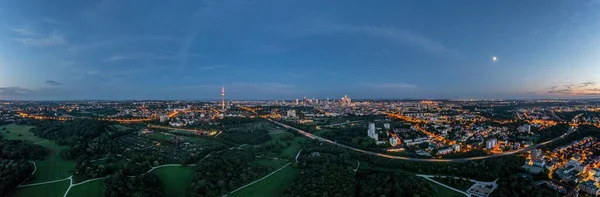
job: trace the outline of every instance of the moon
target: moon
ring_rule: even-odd
[[[493,62],[496,62],[497,61],[497,57],[495,56],[493,56],[492,59]]]

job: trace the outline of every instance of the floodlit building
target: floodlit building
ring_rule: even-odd
[[[165,122],[169,120],[169,117],[166,115],[162,115],[158,118],[160,118],[160,122]]]
[[[446,148],[438,150],[437,155],[443,155],[451,153],[453,150],[452,148]]]
[[[296,117],[296,111],[294,110],[288,110],[286,116],[289,117]]]
[[[375,140],[378,140],[378,134],[376,132],[375,124],[373,123],[369,123],[368,130],[368,136],[371,138]]]
[[[460,145],[458,144],[454,144],[453,146],[452,144],[452,148],[455,152],[459,152],[461,149],[460,150]]]
[[[398,139],[394,138],[396,137],[392,137],[390,138],[389,139],[390,145],[393,146],[397,146],[398,144]]]
[[[349,98],[346,94],[345,96],[341,98],[341,101],[342,105],[349,106],[351,105],[351,98]]]
[[[493,138],[494,139],[491,139],[487,141],[486,142],[486,149],[492,150],[490,149],[492,149],[496,146],[497,142],[497,139]]]
[[[522,126],[521,126],[517,128],[517,131],[523,133],[531,133],[531,125],[527,124]]]
[[[599,194],[600,190],[598,186],[597,187],[596,182],[589,180],[591,181],[586,181],[579,184],[579,188],[583,191],[584,191],[589,194],[596,196]]]
[[[390,124],[389,123],[385,123],[384,126],[384,128],[388,130],[391,129]]]

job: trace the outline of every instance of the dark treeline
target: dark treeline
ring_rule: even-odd
[[[563,138],[557,140],[553,142],[542,147],[541,149],[547,150],[551,151],[553,149],[561,146],[566,145],[576,140],[579,140],[589,136],[592,137],[600,138],[600,129],[594,126],[590,125],[579,125],[578,129],[574,132]]]
[[[569,128],[569,125],[567,124],[561,124],[563,123],[544,129],[540,131],[539,132],[540,137],[540,141],[547,141],[557,137],[567,132]]]
[[[351,164],[352,160],[351,155],[342,149],[328,145],[321,146],[318,142],[312,141],[305,146],[299,159],[301,161],[298,165],[301,169],[300,177],[289,187],[285,191],[284,196],[354,196],[354,185],[356,185],[356,179]],[[355,166],[358,163],[353,161]]]
[[[539,187],[534,184],[534,180],[530,177],[526,175],[521,175],[517,174],[500,178],[497,182],[499,186],[490,196],[495,197],[514,197],[523,196],[546,197],[559,197],[560,195],[555,191],[539,186]]]
[[[34,170],[33,164],[25,160],[42,160],[47,155],[47,151],[45,148],[38,145],[29,144],[20,140],[0,140],[0,196],[5,196],[28,178]]]
[[[46,155],[48,154],[47,150],[43,147],[39,145],[31,144],[24,141],[18,140],[0,140],[0,158],[5,159],[16,159],[39,160],[43,160]]]
[[[31,130],[35,135],[41,137],[55,141],[58,145],[69,145],[73,146],[80,145],[85,141],[92,139],[98,136],[105,131],[106,125],[102,122],[93,120],[83,119],[76,119],[78,120],[64,122],[58,121],[45,121],[35,125],[36,127]]]
[[[301,169],[300,177],[296,180],[294,184],[286,189],[284,195],[297,197],[302,196],[410,196],[433,196],[435,189],[430,183],[413,175],[397,172],[387,172],[372,170],[364,170],[354,171],[358,163],[347,150],[331,145],[312,141],[305,146],[299,159],[300,163],[296,165]]]
[[[323,137],[337,142],[362,149],[370,150],[372,151],[381,152],[382,148],[379,148],[376,144],[374,140],[366,135],[368,129],[360,127],[351,127],[353,128],[338,129],[334,129],[333,132],[324,132]],[[380,135],[380,139],[381,138],[385,140],[385,135]]]
[[[196,171],[193,177],[192,183],[190,186],[191,191],[189,196],[221,196],[226,193],[236,189],[267,174],[270,170],[268,168],[256,165],[249,164],[256,159],[255,155],[246,151],[234,149],[230,151],[225,151],[221,153],[215,153],[196,164]]]
[[[447,154],[442,156],[444,158],[462,158],[475,157],[488,155],[489,154],[485,151],[480,149],[475,149],[465,152],[456,152]]]
[[[71,146],[60,153],[62,157],[69,160],[76,160],[76,173],[78,177],[96,178],[106,176],[113,173],[118,169],[118,165],[111,163],[114,159],[108,159],[105,165],[93,165],[88,161],[96,158],[103,157],[116,148],[112,144],[112,137],[123,135],[133,132],[131,130],[127,131],[121,131],[109,126],[104,122],[86,119],[77,119],[77,120],[61,122],[62,121],[52,121],[34,122],[36,127],[30,130],[37,136],[55,141],[57,144]],[[101,135],[105,131],[111,131],[115,136]],[[138,165],[130,164],[131,168],[138,168]],[[144,168],[139,170],[136,169],[128,171],[142,171],[148,168]]]
[[[5,196],[28,178],[34,170],[33,164],[25,160],[43,160],[48,153],[44,147],[38,145],[30,144],[24,141],[18,140],[0,140],[0,196]]]
[[[159,179],[151,173],[146,174],[139,176],[130,177],[126,176],[121,172],[118,172],[104,179],[104,196],[109,197],[123,197],[127,196],[134,197],[159,197],[164,196],[161,183]]]
[[[0,196],[5,196],[14,189],[20,184],[28,178],[34,169],[33,165],[28,162],[24,160],[12,160],[0,159]]]
[[[220,121],[223,127],[226,132],[222,133],[219,137],[221,139],[239,144],[250,144],[255,145],[263,143],[270,140],[271,136],[268,134],[268,130],[255,125],[260,125],[261,119],[255,119],[232,117],[228,117]]]
[[[356,196],[367,197],[394,196],[410,196],[429,197],[433,196],[436,190],[427,180],[406,173],[398,172],[387,172],[375,171],[371,172],[367,171],[358,171],[357,176],[358,182],[356,188]]]
[[[61,145],[67,145],[73,147],[62,151],[64,152],[60,153],[67,159],[75,159],[81,156],[95,155],[104,153],[104,146],[106,139],[98,138],[102,132],[106,132],[107,126],[103,122],[85,119],[78,119],[78,120],[62,122],[58,121],[45,121],[35,125],[36,127],[31,130],[36,136],[52,140]]]
[[[361,160],[368,161],[374,166],[388,168],[401,169],[417,173],[436,175],[445,175],[463,177],[483,181],[492,181],[499,177],[508,176],[520,171],[525,159],[514,155],[508,156],[498,157],[482,160],[478,160],[463,162],[452,163],[442,162],[420,162],[396,160],[383,158],[375,156],[360,154],[356,153],[361,157]]]

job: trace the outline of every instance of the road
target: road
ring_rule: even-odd
[[[497,157],[511,155],[522,152],[531,150],[544,145],[551,143],[568,135],[573,132],[571,130],[560,136],[551,140],[521,149],[502,153],[483,156],[466,158],[448,159],[421,158],[414,158],[398,156],[389,155],[360,149],[349,146],[332,141],[312,134],[279,122],[273,120],[268,118],[264,118],[273,123],[288,129],[291,129],[309,138],[325,142],[348,149],[359,152],[371,155],[392,159],[405,160],[409,161],[432,162],[463,162],[476,160],[480,160]]]

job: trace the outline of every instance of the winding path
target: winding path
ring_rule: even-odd
[[[244,188],[261,181],[262,180],[269,177],[270,176],[274,174],[291,164],[293,162],[290,162],[288,163],[282,167],[267,175],[255,181],[250,183],[230,192],[230,194],[234,193]],[[223,195],[226,196],[228,195]]]
[[[465,192],[454,188],[439,182],[432,179],[429,176],[425,175],[416,175],[423,178],[424,178],[437,184],[452,190],[460,193],[466,195],[464,196],[470,197],[471,195]]]

